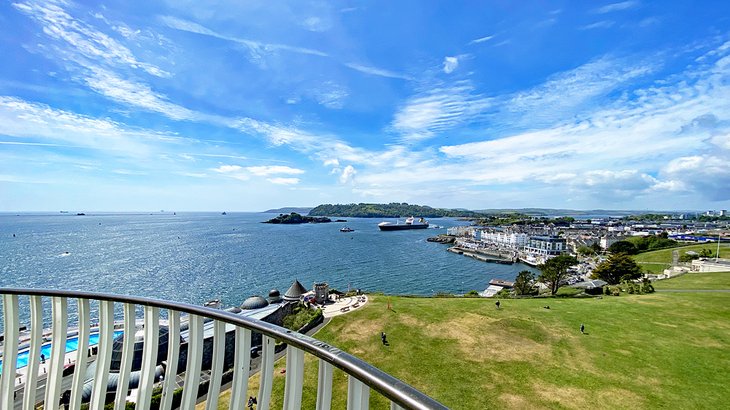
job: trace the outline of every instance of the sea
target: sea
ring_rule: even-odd
[[[279,289],[282,295],[296,279],[310,289],[315,282],[325,282],[338,290],[357,289],[388,294],[433,295],[440,293],[462,294],[472,290],[484,290],[492,278],[512,280],[521,269],[533,269],[523,264],[507,265],[485,263],[445,251],[448,245],[426,242],[428,237],[447,232],[445,228],[468,223],[459,219],[439,218],[428,221],[440,228],[387,232],[378,231],[377,223],[396,220],[385,218],[341,218],[348,221],[318,224],[280,225],[261,223],[277,215],[264,213],[185,213],[160,212],[145,214],[0,214],[0,287],[45,288],[105,292],[149,297],[198,304],[219,298],[225,306],[234,306],[253,295],[267,296],[271,289]],[[352,227],[354,232],[339,232],[342,226]]]

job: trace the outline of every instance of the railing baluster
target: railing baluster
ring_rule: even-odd
[[[45,407],[53,408],[58,405],[61,394],[61,385],[67,336],[68,332],[67,305],[67,299],[64,297],[52,297],[52,341],[48,372],[46,383]]]
[[[105,403],[112,350],[114,317],[114,302],[101,300],[99,304],[99,339],[95,373],[90,404],[90,409],[102,409]]]
[[[248,395],[247,387],[250,370],[250,354],[252,334],[251,330],[236,326],[235,332],[234,372],[231,390],[231,398],[229,408],[231,410],[244,409]]]
[[[394,402],[391,401],[390,408],[390,410],[404,410],[403,408]]]
[[[329,363],[322,359],[319,359],[318,380],[317,395],[316,410],[330,410],[331,407],[333,372],[333,366]]]
[[[134,345],[136,329],[136,318],[135,305],[126,303],[123,304],[124,318],[124,328],[122,352],[120,363],[119,374],[115,399],[115,410],[124,410],[126,405],[126,400],[134,354]]]
[[[18,313],[19,307],[17,295],[3,295],[4,330],[5,329],[3,348],[2,374],[0,377],[0,401],[2,409],[9,409],[13,408],[15,398],[14,394],[16,382],[17,359],[18,355],[19,323]]]
[[[275,339],[264,335],[262,338],[262,356],[260,370],[260,383],[257,401],[258,405],[257,409],[262,410],[268,410],[270,405],[270,401],[273,383],[273,376],[275,352]]]
[[[197,315],[189,315],[189,329],[188,344],[187,361],[181,409],[192,409],[195,407],[200,380],[203,348],[203,325],[202,318]]]
[[[180,312],[173,310],[168,310],[168,345],[167,366],[165,370],[165,378],[163,384],[163,391],[160,406],[160,410],[170,410],[172,406],[173,393],[176,387],[176,381],[180,347]]]
[[[43,328],[43,318],[42,297],[34,295],[30,297],[31,328],[30,333],[31,340],[30,343],[29,358],[26,373],[26,383],[23,398],[23,410],[34,410],[37,399],[37,391],[38,377]]]
[[[140,380],[138,390],[139,392],[136,409],[139,410],[147,410],[150,404],[155,374],[159,343],[159,309],[155,307],[145,306],[144,311],[144,342],[142,364],[140,372]]]
[[[348,386],[347,409],[350,410],[367,410],[369,407],[369,387],[351,375],[348,378]]]
[[[285,381],[284,402],[283,409],[296,410],[301,408],[302,390],[303,385],[304,353],[305,352],[292,346],[287,346],[286,355],[286,374]]]
[[[76,356],[71,390],[70,407],[77,410],[81,405],[88,359],[88,354],[90,330],[89,326],[90,322],[90,303],[88,299],[78,299],[78,338]]]
[[[224,364],[225,342],[225,323],[215,320],[213,323],[214,334],[213,339],[213,350],[211,374],[209,384],[206,403],[206,410],[217,410],[218,406],[218,397],[220,393],[221,379]]]

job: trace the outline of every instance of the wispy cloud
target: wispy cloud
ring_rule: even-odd
[[[414,79],[408,75],[388,70],[370,66],[364,65],[357,63],[345,63],[345,67],[346,66],[357,71],[372,75],[390,78],[394,78],[408,80]]]
[[[496,36],[492,35],[488,35],[488,36],[481,37],[470,41],[469,44],[477,44],[486,42],[494,38]]]
[[[593,10],[594,13],[599,14],[603,14],[630,9],[637,7],[640,3],[637,1],[629,0],[631,1],[625,1],[608,4]]]
[[[46,105],[30,102],[14,97],[0,96],[0,134],[8,136],[26,139],[17,143],[51,146],[55,145],[64,146],[84,147],[102,151],[122,151],[135,156],[148,156],[162,144],[179,144],[186,140],[175,135],[131,128],[109,120],[98,119],[52,108]],[[27,141],[27,139],[42,139],[49,141],[59,141],[63,143]],[[186,144],[193,142],[188,140]]]
[[[582,26],[579,27],[580,30],[605,29],[610,28],[614,26],[615,22],[610,20],[603,20],[597,22]]]
[[[267,176],[277,174],[303,174],[305,171],[301,169],[284,166],[272,165],[274,166],[256,166],[246,167],[246,170],[252,174],[258,176]]]
[[[256,56],[265,53],[277,51],[283,51],[324,57],[328,57],[328,53],[318,50],[304,47],[293,46],[284,44],[270,43],[221,34],[194,22],[170,16],[163,16],[159,19],[167,26],[174,29],[193,33],[212,37],[237,43],[246,46],[251,53]]]
[[[275,178],[269,178],[266,180],[274,184],[281,185],[295,185],[299,183],[301,179],[297,178],[292,178],[279,177]]]
[[[15,8],[39,22],[43,27],[44,33],[50,38],[56,40],[77,55],[92,61],[101,61],[110,66],[123,66],[136,69],[140,69],[156,77],[169,77],[170,73],[152,64],[139,61],[128,48],[124,46],[114,39],[80,20],[74,18],[62,7],[69,4],[62,1],[45,1],[41,2],[27,1],[28,2],[12,3]]]
[[[400,133],[407,140],[420,140],[432,137],[435,133],[450,129],[458,125],[473,121],[484,113],[491,103],[490,99],[475,93],[473,87],[466,83],[459,83],[453,86],[437,87],[417,95],[408,100],[403,106],[399,108],[392,123],[393,129]]]

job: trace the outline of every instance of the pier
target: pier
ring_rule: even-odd
[[[446,249],[449,251],[457,254],[466,256],[484,262],[490,263],[505,264],[510,265],[515,263],[515,258],[510,258],[508,259],[504,257],[499,253],[486,250],[478,249],[466,249],[456,246]]]

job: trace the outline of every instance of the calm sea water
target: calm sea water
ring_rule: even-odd
[[[431,295],[438,292],[464,293],[472,289],[483,290],[492,278],[513,279],[526,265],[501,265],[485,263],[447,252],[445,245],[426,242],[427,237],[445,233],[445,229],[435,229],[388,232],[379,231],[376,224],[383,219],[344,218],[348,223],[277,225],[260,223],[276,215],[257,213],[230,213],[226,215],[207,213],[162,213],[153,215],[111,214],[0,215],[0,286],[86,290],[152,297],[198,304],[219,297],[225,305],[236,305],[252,294],[266,295],[271,288],[279,288],[283,294],[296,278],[309,288],[315,281],[324,281],[339,289],[356,288],[393,294]],[[465,223],[452,219],[431,219],[432,224],[448,227]],[[356,232],[342,234],[339,230],[344,225],[354,228]]]

